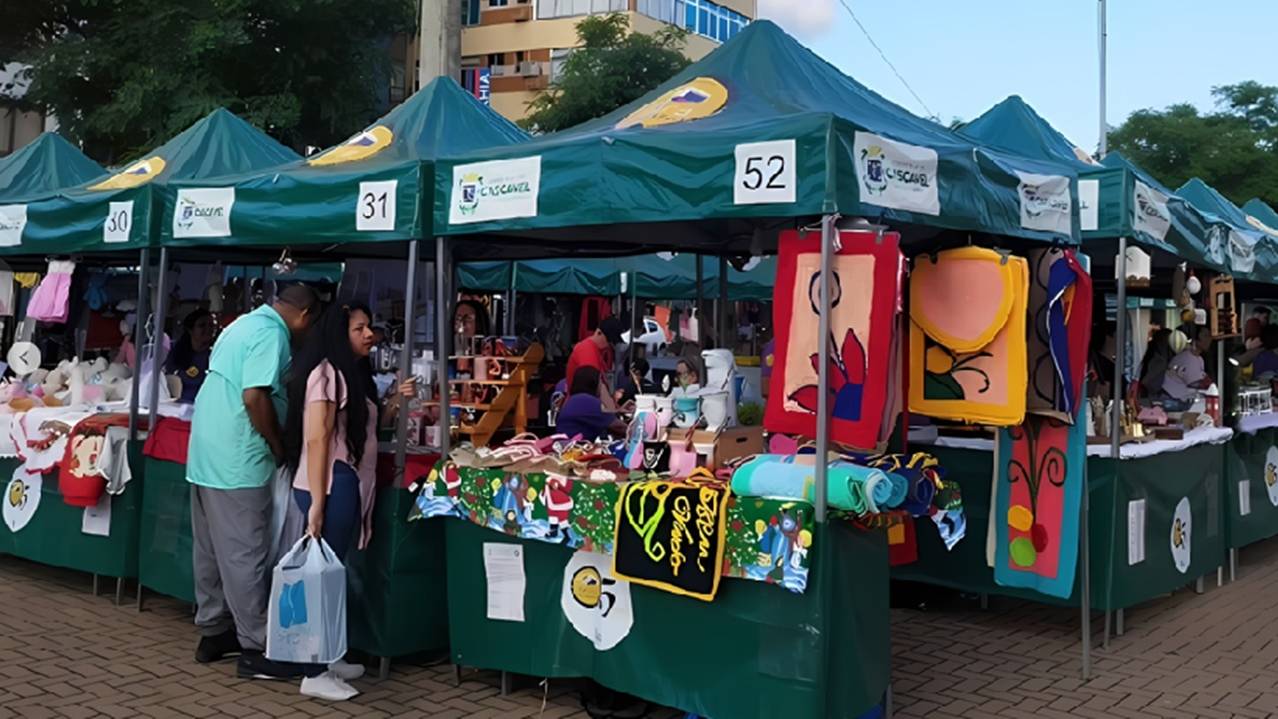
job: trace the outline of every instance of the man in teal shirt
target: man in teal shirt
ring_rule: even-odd
[[[271,306],[265,305],[237,319],[223,331],[212,349],[207,375],[195,400],[188,454],[187,478],[191,485],[193,564],[197,605],[196,623],[203,635],[196,653],[197,662],[208,663],[239,652],[237,672],[242,678],[288,678],[300,676],[299,667],[268,661],[264,656],[270,569],[267,565],[272,496],[271,482],[283,453],[279,419],[285,415],[286,395],[283,376],[291,359],[290,341],[303,335],[319,311],[317,294],[303,284],[285,286]]]

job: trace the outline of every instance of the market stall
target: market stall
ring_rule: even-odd
[[[893,577],[942,585],[982,594],[999,594],[1080,606],[1080,590],[1091,581],[1090,606],[1107,611],[1124,609],[1199,579],[1220,565],[1227,532],[1223,511],[1230,482],[1222,466],[1232,432],[1227,428],[1169,431],[1165,440],[1127,444],[1134,417],[1106,416],[1110,409],[1127,407],[1127,395],[1118,389],[1092,404],[1092,433],[1097,443],[1088,446],[1086,520],[1078,547],[1084,570],[1050,590],[1008,584],[998,573],[994,531],[1015,520],[1008,513],[1009,485],[1002,483],[965,485],[964,497],[974,541],[945,554],[932,538],[919,540],[919,561],[893,568]],[[1059,162],[1075,164],[1084,190],[1083,246],[1096,260],[1098,323],[1108,316],[1117,319],[1113,376],[1094,368],[1092,380],[1112,388],[1124,387],[1138,375],[1133,365],[1145,343],[1133,350],[1129,341],[1140,304],[1127,297],[1129,281],[1147,288],[1154,273],[1155,289],[1137,291],[1172,294],[1174,284],[1185,287],[1186,273],[1176,267],[1187,260],[1207,279],[1214,272],[1251,280],[1272,276],[1275,258],[1254,233],[1241,232],[1164,187],[1118,155],[1107,156],[1103,166],[1096,165],[1019,99],[1013,96],[960,130],[972,139]],[[998,457],[990,440],[920,436],[919,440],[934,444],[937,458],[962,477],[991,477]],[[1191,300],[1216,313],[1203,279]],[[1089,639],[1085,610],[1083,637],[1085,652]],[[1212,332],[1222,343],[1229,330]],[[1118,258],[1108,259],[1117,244]],[[1173,307],[1185,305],[1179,296]]]
[[[279,279],[297,279],[313,262],[402,256],[405,242],[429,233],[431,200],[421,189],[429,184],[436,155],[520,141],[525,134],[449,81],[436,80],[347,141],[303,160],[176,182],[165,187],[160,225],[161,267],[187,256],[206,261],[212,251],[225,255],[275,259]],[[383,658],[383,675],[389,659],[445,647],[448,631],[443,616],[444,590],[443,558],[439,550],[444,528],[437,523],[403,524],[412,500],[405,486],[433,464],[431,450],[405,443],[407,412],[401,412],[397,438],[380,443],[377,499],[371,543],[364,552],[351,556],[349,576],[350,647]],[[166,500],[142,523],[157,539],[142,560],[146,585],[184,599],[192,595],[189,513],[176,503],[185,501],[183,470],[186,444],[176,441],[182,451],[148,450],[148,468],[164,478]],[[391,370],[398,367],[405,376],[419,371],[411,340],[427,326],[421,310],[431,304],[414,291],[415,254],[411,254],[406,295],[387,309],[402,320],[404,339],[385,348]],[[224,206],[224,223],[188,226],[183,221],[185,207]],[[362,276],[349,277],[343,272],[339,295],[363,298],[372,293]],[[181,422],[160,430],[189,434],[189,423]]]
[[[996,305],[1026,293],[1025,261],[1011,252],[1077,243],[1073,172],[976,146],[891,104],[830,67],[769,22],[759,21],[652,93],[607,117],[512,148],[475,153],[441,161],[435,180],[438,266],[495,251],[616,254],[670,249],[728,256],[779,251],[774,314],[779,340],[765,427],[775,433],[815,438],[815,453],[767,453],[734,468],[704,458],[716,477],[688,485],[671,466],[652,481],[579,462],[617,456],[595,444],[585,449],[567,438],[509,443],[491,452],[454,451],[417,498],[427,517],[452,513],[448,531],[449,610],[455,662],[543,676],[586,676],[642,698],[706,715],[770,716],[780,709],[799,716],[857,716],[880,698],[888,682],[886,546],[904,524],[886,481],[914,500],[948,543],[961,542],[964,523],[958,494],[928,456],[845,456],[827,461],[833,445],[879,449],[906,398],[890,357],[900,358],[904,255],[970,245],[976,239],[1004,250],[979,250],[980,269],[998,277]],[[639,521],[667,492],[677,500],[682,490],[707,491],[745,512],[784,499],[761,524],[725,519],[721,545],[749,547],[766,568],[775,560],[748,538],[812,515],[808,573],[802,593],[739,576],[730,557],[719,573],[695,575],[719,591],[683,586],[675,593],[629,550],[636,521],[668,552],[661,520]],[[659,463],[668,442],[643,421],[627,436],[634,451]],[[677,663],[640,683],[633,667],[650,665],[658,646]],[[1024,323],[1011,323],[1000,347],[1023,346]],[[700,671],[677,671],[685,659],[720,668],[713,683]],[[608,537],[610,503],[615,495],[612,557],[592,551]],[[800,618],[817,608],[832,623],[808,624]],[[779,476],[799,483],[784,489],[761,483]],[[608,624],[624,604],[624,632]],[[603,528],[603,536],[578,537],[578,529]],[[924,503],[912,490],[941,491]],[[601,587],[617,597],[600,605]],[[832,514],[836,499],[852,509]]]

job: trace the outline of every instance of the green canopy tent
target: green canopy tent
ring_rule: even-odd
[[[85,182],[51,197],[30,203],[27,208],[28,220],[21,245],[6,249],[11,253],[74,253],[136,249],[153,245],[158,217],[157,206],[157,187],[169,182],[249,170],[279,164],[298,157],[295,153],[225,109],[217,109],[175,137],[104,179]]]
[[[53,194],[60,190],[78,185],[100,177],[107,172],[102,167],[57,133],[53,132],[44,132],[36,139],[12,154],[0,159],[0,202],[9,203],[38,198]]]
[[[1090,241],[1129,238],[1146,248],[1179,258],[1221,269],[1223,260],[1213,258],[1209,250],[1216,232],[1222,231],[1224,223],[1199,211],[1117,153],[1110,153],[1100,164],[1058,131],[1019,96],[1013,94],[958,130],[960,134],[974,141],[1010,152],[1064,164],[1074,169],[1079,175],[1080,217],[1084,247]]]
[[[1245,203],[1241,209],[1246,213],[1246,219],[1249,224],[1271,235],[1278,235],[1278,213],[1266,203],[1258,198],[1252,198]]]
[[[1256,227],[1245,212],[1205,182],[1195,176],[1184,184],[1175,192],[1207,216],[1214,218],[1212,241],[1209,247],[1209,253],[1216,264],[1226,266],[1235,277],[1261,283],[1278,283],[1278,230],[1273,234]]]
[[[163,221],[159,229],[161,244],[175,247],[324,245],[404,241],[429,236],[434,162],[439,155],[522,142],[527,136],[523,131],[476,100],[453,81],[439,77],[390,112],[344,142],[303,160],[295,157],[282,166],[194,178],[174,184],[165,191]],[[207,197],[225,199],[228,220],[215,227],[184,219],[184,213],[217,206],[202,199]]]
[[[600,119],[511,148],[500,148],[442,159],[435,177],[438,267],[446,269],[451,253],[465,259],[536,252],[630,253],[667,249],[729,256],[775,250],[779,229],[821,225],[822,270],[819,274],[817,356],[830,353],[831,261],[840,215],[848,215],[847,226],[863,226],[862,219],[899,228],[908,247],[933,249],[946,243],[984,242],[1078,244],[1076,175],[1070,168],[981,146],[895,106],[829,65],[769,22],[759,21],[637,102]],[[830,582],[850,571],[877,572],[863,583],[874,590],[866,602],[820,590],[815,596],[757,598],[766,604],[821,606],[823,615],[862,622],[854,632],[822,621],[806,627],[753,626],[763,615],[739,618],[716,634],[751,637],[747,645],[713,654],[722,681],[709,686],[673,669],[658,680],[627,668],[666,661],[643,654],[642,643],[618,646],[606,654],[577,652],[577,639],[554,630],[510,651],[494,645],[481,611],[476,613],[467,588],[481,586],[453,573],[454,537],[450,530],[450,615],[454,615],[453,649],[456,660],[553,676],[585,673],[615,688],[708,715],[758,714],[760,707],[784,706],[794,716],[858,715],[887,685],[889,660],[875,628],[886,627],[886,587],[880,584],[881,555],[820,552],[814,574]],[[826,465],[816,466],[814,514],[819,542],[839,537],[843,527],[826,523]],[[817,456],[829,447],[825,425],[830,363],[818,363]],[[785,686],[760,690],[784,655],[809,657],[811,670],[786,676]],[[663,617],[663,624],[695,636],[691,610]],[[819,638],[801,648],[787,638],[805,633]],[[541,573],[531,584],[556,586],[559,580]],[[458,555],[478,553],[472,539],[456,548]],[[447,355],[447,332],[441,327],[438,354]]]
[[[442,161],[436,176],[435,226],[444,234],[506,233],[614,252],[619,244],[635,247],[707,247],[719,254],[749,248],[763,219],[807,217],[838,213],[891,223],[911,237],[929,237],[944,229],[1054,242],[1077,242],[1074,177],[1059,166],[978,146],[932,122],[914,116],[845,75],[767,21],[758,22],[645,97],[605,117],[510,148],[496,148]],[[493,251],[492,243],[456,242],[458,252],[473,256]],[[707,232],[702,221],[713,218],[730,227],[726,232]],[[520,243],[506,243],[503,252],[520,250]],[[608,224],[606,241],[598,226]],[[651,223],[666,223],[658,233]]]
[[[497,292],[513,288],[520,293],[569,294],[615,296],[625,294],[647,299],[690,299],[698,294],[695,255],[682,254],[668,260],[656,255],[640,255],[616,258],[586,258],[509,261],[482,261],[462,263],[457,266],[459,287],[475,290]],[[763,257],[756,265],[744,273],[730,267],[728,278],[728,298],[734,300],[771,300],[775,275],[775,260]],[[719,281],[718,262],[704,262],[702,282],[704,287],[717,289]],[[622,282],[623,273],[627,277],[624,289]]]

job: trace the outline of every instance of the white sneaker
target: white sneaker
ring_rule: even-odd
[[[331,671],[327,671],[318,676],[303,678],[300,689],[301,695],[332,701],[343,701],[351,699],[359,694],[357,690]]]
[[[329,671],[341,679],[347,681],[352,681],[360,678],[364,675],[366,670],[364,665],[360,664],[351,664],[340,659],[328,665]]]

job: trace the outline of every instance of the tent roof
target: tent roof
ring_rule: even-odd
[[[633,292],[642,299],[693,299],[697,293],[695,254],[680,254],[668,260],[657,254],[611,258],[540,259],[515,262],[499,261],[466,262],[458,264],[459,284],[467,289],[496,292],[508,289],[514,267],[516,292],[616,296]],[[771,300],[775,276],[775,259],[767,256],[745,273],[729,267],[729,297],[734,300]],[[719,292],[718,273],[719,263],[716,258],[704,258],[702,281],[704,297],[716,298]],[[628,278],[624,290],[620,279],[623,272]]]
[[[609,239],[627,233],[615,231],[617,224],[741,219],[755,227],[776,220],[838,212],[912,226],[920,236],[946,229],[999,234],[1044,241],[1072,241],[1077,233],[1032,229],[1022,225],[1020,172],[1059,175],[1061,166],[980,147],[935,123],[912,115],[839,71],[768,21],[756,21],[704,58],[632,104],[575,128],[539,137],[523,145],[443,158],[435,178],[435,226],[446,234],[501,232],[545,239],[572,240],[571,229],[610,223]],[[704,237],[704,229],[682,226],[651,232],[647,241],[656,247],[701,244],[723,252],[724,236]],[[768,180],[790,189],[765,197],[746,193],[747,169],[771,162]],[[484,209],[486,193],[513,188],[518,197],[499,200],[506,211]],[[515,180],[495,189],[487,183]],[[781,157],[792,166],[781,173]],[[473,190],[479,201],[464,199]]]
[[[88,181],[55,196],[45,197],[28,205],[28,220],[21,247],[6,248],[13,253],[80,253],[134,249],[154,243],[156,188],[164,183],[198,178],[273,166],[298,158],[297,154],[227,110],[219,108],[134,162],[119,168],[107,178]],[[118,228],[113,234],[107,228]]]
[[[1234,271],[1241,277],[1255,281],[1278,283],[1278,235],[1269,232],[1249,221],[1248,214],[1215,189],[1195,176],[1179,188],[1176,193],[1207,215],[1212,217],[1227,230],[1227,234],[1219,242],[1230,265],[1234,264],[1231,253],[1243,246],[1250,247],[1255,256],[1255,267],[1248,271]]]
[[[1278,214],[1266,203],[1258,198],[1252,198],[1243,205],[1242,210],[1247,214],[1248,222],[1255,227],[1258,223],[1264,227],[1257,227],[1269,234],[1273,234],[1278,231]]]
[[[1102,168],[1086,152],[1071,142],[1038,113],[1018,95],[1011,95],[956,131],[960,134],[980,144],[1023,156],[1058,162],[1068,165],[1081,173]]]
[[[44,132],[35,140],[8,156],[0,159],[0,202],[13,202],[48,195],[102,176],[107,171],[56,132]]]
[[[480,102],[451,79],[437,78],[390,112],[344,142],[305,159],[296,158],[287,165],[177,183],[165,190],[165,210],[160,227],[162,243],[172,245],[296,245],[405,240],[429,236],[429,197],[423,197],[422,186],[429,187],[432,162],[442,154],[521,142],[528,137],[522,130]],[[172,218],[178,190],[198,186],[234,187],[235,203],[231,213],[229,237],[174,237]],[[358,212],[364,212],[372,222],[357,223]]]

